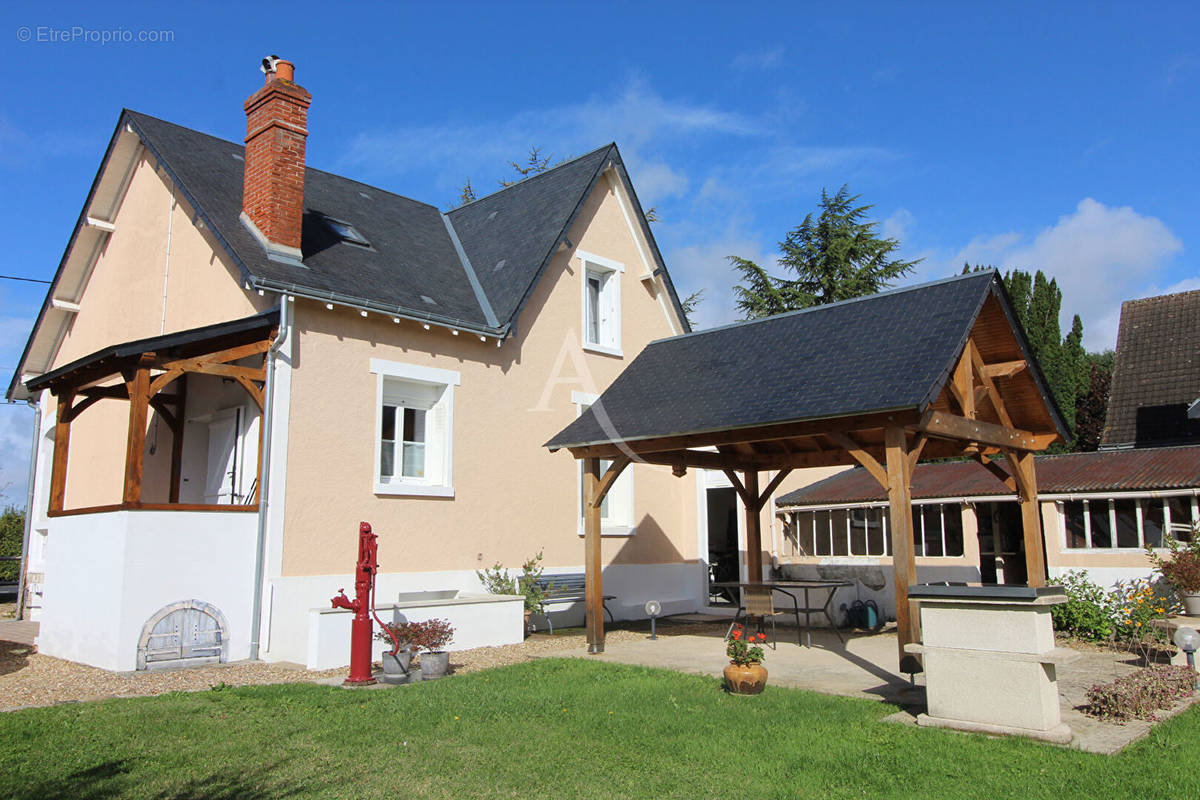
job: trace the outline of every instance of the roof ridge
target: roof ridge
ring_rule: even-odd
[[[1134,305],[1167,300],[1176,300],[1184,297],[1188,295],[1200,295],[1200,289],[1193,289],[1184,291],[1141,298],[1135,298],[1123,301],[1123,306],[1128,305]]]
[[[438,207],[430,203],[372,184],[334,172],[309,165],[306,161],[305,170],[331,176],[342,181],[346,181],[371,190],[380,192],[430,208],[442,213]],[[246,146],[226,138],[192,128],[142,112],[126,108],[122,112],[143,117],[221,142],[244,152]]]
[[[615,147],[615,141],[609,143],[579,156],[575,157],[535,174],[523,178],[499,189],[491,193],[454,207],[445,213],[452,213],[483,201],[494,198],[504,192],[543,177],[593,155],[603,150]]]
[[[826,304],[817,305],[782,313],[747,320],[743,320],[654,340],[649,343],[653,344],[693,336],[697,336],[709,333],[811,313],[871,300],[937,285],[968,279],[974,279],[986,274],[998,274],[998,270],[993,269],[989,271],[970,272],[906,286],[890,288],[871,294]]]

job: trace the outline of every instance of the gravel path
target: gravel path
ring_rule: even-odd
[[[0,640],[0,711],[70,702],[89,701],[115,697],[152,696],[174,691],[202,691],[222,683],[233,686],[310,682],[346,674],[346,669],[309,671],[294,665],[259,662],[241,662],[186,669],[117,673],[37,654],[35,647]],[[452,652],[450,660],[454,673],[467,673],[530,660],[536,657],[585,648],[585,634],[580,632],[566,635],[534,635],[520,644]],[[644,638],[644,633],[611,629],[607,634],[608,640],[619,641],[627,637]]]

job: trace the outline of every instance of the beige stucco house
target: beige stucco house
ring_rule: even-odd
[[[245,147],[132,111],[123,112],[8,393],[40,411],[27,579],[45,653],[121,671],[165,661],[258,657],[322,667],[348,662],[343,613],[328,610],[330,596],[352,584],[359,520],[370,521],[379,537],[379,603],[407,602],[408,613],[452,617],[458,648],[520,640],[520,605],[483,602],[475,571],[497,562],[514,567],[541,550],[549,574],[582,572],[580,466],[541,445],[580,413],[646,343],[689,328],[616,146],[611,144],[450,212],[305,165],[309,94],[294,82],[290,63],[266,61],[267,83],[248,99]],[[652,596],[669,612],[696,609],[706,598],[696,477],[676,479],[668,468],[640,464],[623,476],[604,508],[605,589],[616,616],[635,616]]]

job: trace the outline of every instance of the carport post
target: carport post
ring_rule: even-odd
[[[587,648],[589,654],[603,653],[605,637],[603,610],[602,568],[601,547],[601,503],[597,498],[600,481],[600,459],[595,457],[584,458],[585,492],[584,517],[585,527],[585,591]]]
[[[894,574],[900,671],[911,673],[922,671],[918,657],[905,653],[906,644],[921,642],[920,619],[908,597],[908,587],[917,581],[913,545],[913,521],[911,499],[911,467],[909,463],[907,439],[904,427],[886,427],[885,438],[889,509],[889,523]]]

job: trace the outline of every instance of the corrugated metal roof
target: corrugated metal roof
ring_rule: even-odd
[[[1039,456],[1035,458],[1039,494],[1054,494],[1183,489],[1200,487],[1200,446],[1187,446]],[[1012,494],[997,478],[976,461],[921,464],[915,469],[912,481],[912,496],[915,500],[1002,495]],[[886,500],[886,493],[864,469],[857,467],[782,496],[775,501],[778,506],[832,505]],[[996,462],[1008,471],[1005,460]]]

